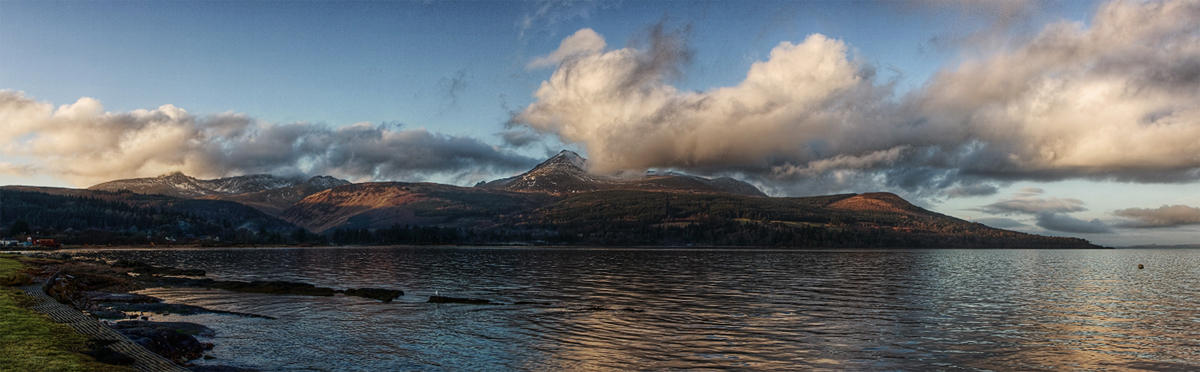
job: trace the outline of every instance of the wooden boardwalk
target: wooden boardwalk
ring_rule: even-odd
[[[136,362],[131,366],[139,371],[189,371],[162,357],[150,351],[96,320],[71,307],[60,303],[48,296],[44,291],[41,285],[24,286],[20,288],[37,302],[32,308],[47,315],[56,322],[67,324],[80,333],[90,338],[114,342],[107,347],[113,350],[133,358]]]

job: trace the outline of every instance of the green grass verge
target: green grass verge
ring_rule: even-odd
[[[32,300],[20,290],[16,288],[4,286],[0,288],[0,371],[123,371],[127,368],[99,363],[89,356],[79,353],[84,349],[87,338],[66,325],[53,322],[50,318],[29,308]],[[18,277],[25,266],[14,256],[0,255],[0,278]]]

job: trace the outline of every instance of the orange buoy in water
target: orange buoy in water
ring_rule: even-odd
[[[1138,264],[1138,268],[1139,270],[1144,269],[1144,265],[1142,264]]]

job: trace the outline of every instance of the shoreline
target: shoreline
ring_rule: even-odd
[[[136,293],[147,288],[192,287],[274,295],[331,296],[337,294],[366,298],[386,302],[403,295],[403,291],[373,288],[353,288],[340,290],[320,287],[305,283],[274,281],[239,282],[208,279],[203,271],[160,267],[132,261],[108,261],[68,256],[67,252],[39,252],[26,255],[0,255],[0,272],[5,289],[0,300],[6,300],[11,293],[21,299],[22,309],[56,330],[42,337],[45,343],[74,339],[65,348],[84,353],[59,356],[75,363],[109,363],[99,367],[54,369],[98,371],[121,370],[126,366],[145,371],[210,371],[254,371],[246,368],[210,363],[194,364],[198,359],[210,360],[208,353],[217,345],[200,341],[196,337],[212,338],[216,331],[197,323],[153,320],[160,315],[191,315],[208,313],[277,320],[270,316],[212,309],[181,303],[170,303],[155,297]],[[5,318],[14,317],[7,307],[0,306]],[[8,330],[8,319],[0,319],[0,330]],[[21,338],[8,343],[17,343],[28,340]],[[30,346],[34,353],[43,349]],[[19,370],[38,370],[31,366]],[[5,362],[0,365],[23,365]],[[20,336],[22,332],[5,332]],[[10,278],[8,271],[16,272]],[[0,355],[1,362],[7,355]]]
[[[1098,246],[1090,248],[996,247],[971,248],[967,247],[954,248],[904,247],[877,247],[857,248],[835,247],[824,248],[816,247],[805,247],[799,248],[751,246],[613,246],[561,245],[373,245],[283,246],[266,245],[262,246],[156,246],[71,246],[54,249],[12,250],[0,249],[0,253],[17,254],[44,254],[101,251],[161,251],[176,250],[181,251],[204,250],[282,250],[315,249],[481,249],[545,250],[614,251],[727,251],[798,252],[874,252],[951,251],[1037,250],[1041,251],[1066,250],[1076,251],[1083,250],[1131,250],[1154,249],[1200,249],[1200,247],[1160,247],[1146,246],[1116,247]]]
[[[21,287],[23,291],[37,302],[32,309],[46,315],[59,324],[68,325],[78,333],[92,340],[99,340],[108,343],[103,347],[134,359],[130,367],[140,371],[189,371],[138,344],[126,336],[114,330],[102,322],[87,315],[77,309],[58,302],[45,293],[42,288],[50,283],[48,279],[45,283]]]

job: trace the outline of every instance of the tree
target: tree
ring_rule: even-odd
[[[31,230],[28,224],[25,220],[16,220],[9,229],[9,234],[13,235],[26,234],[30,233]]]

